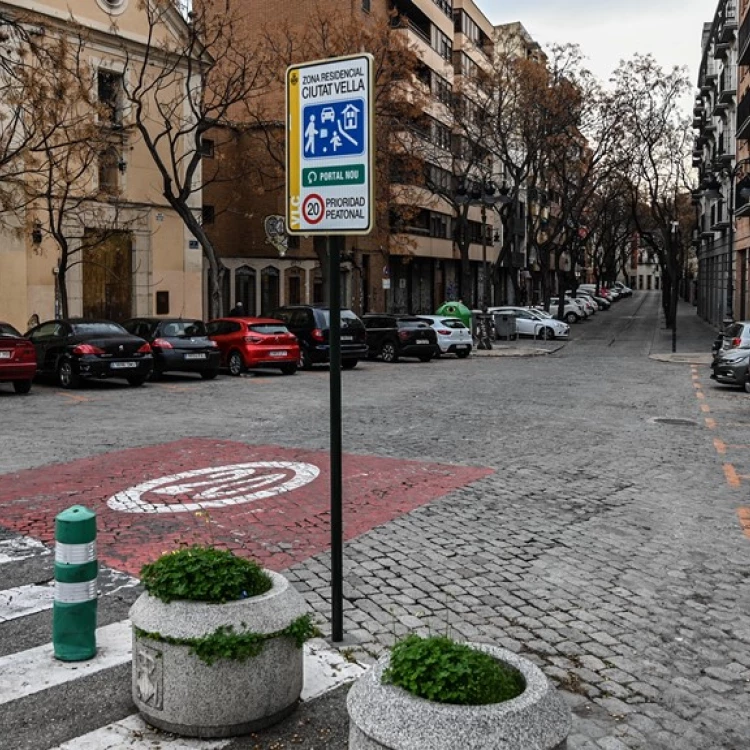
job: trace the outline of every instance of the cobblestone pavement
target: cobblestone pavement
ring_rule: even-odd
[[[370,661],[406,632],[448,632],[467,639],[494,642],[531,657],[564,692],[575,714],[570,750],[676,749],[745,750],[750,747],[750,499],[750,395],[713,384],[702,361],[657,361],[648,354],[664,354],[658,294],[643,292],[572,328],[571,341],[547,356],[444,359],[432,363],[366,364],[344,374],[344,447],[348,453],[490,468],[495,472],[360,535],[345,546],[345,628],[352,655]],[[325,369],[288,378],[269,375],[204,383],[177,376],[137,391],[107,383],[64,394],[51,386],[36,386],[27,399],[1,393],[0,473],[33,468],[55,475],[55,464],[121,449],[203,437],[316,451],[327,449],[327,374]],[[287,569],[287,573],[318,614],[324,633],[329,612],[329,559],[325,552]],[[706,354],[714,334],[695,324],[682,334],[680,351]]]

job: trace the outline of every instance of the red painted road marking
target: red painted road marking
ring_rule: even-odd
[[[723,467],[726,480],[730,487],[735,488],[739,488],[741,484],[740,479],[733,465],[729,463],[724,463]]]
[[[215,543],[256,559],[278,571],[330,548],[329,504],[329,455],[325,453],[271,446],[249,446],[241,443],[206,439],[186,439],[172,443],[114,452],[63,464],[32,469],[0,477],[0,525],[49,543],[53,542],[55,515],[72,504],[83,504],[98,512],[98,558],[106,565],[138,576],[142,564],[181,544]],[[354,455],[343,456],[344,534],[347,541],[494,472],[490,469]],[[229,467],[268,462],[288,462],[315,465],[320,474],[302,486],[242,503],[210,508],[205,516],[190,512],[125,512],[108,507],[107,500],[129,490],[139,497],[191,506],[199,494],[219,500],[233,497],[232,493],[252,495],[253,481],[264,487],[286,485],[287,477],[224,477],[224,482],[207,488],[194,480],[181,487],[174,476],[212,467]],[[138,489],[143,483],[167,479],[153,487],[160,492]]]
[[[746,537],[750,538],[750,508],[744,507],[740,507],[737,511],[740,523],[741,526]]]

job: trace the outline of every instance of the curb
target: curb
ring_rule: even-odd
[[[529,357],[542,356],[554,353],[563,348],[564,344],[561,343],[548,349],[544,349],[532,347],[520,347],[514,346],[493,344],[492,350],[483,350],[473,349],[471,356],[474,357]]]
[[[710,365],[713,359],[711,354],[701,353],[674,353],[672,354],[650,354],[649,358],[656,361],[678,364]]]

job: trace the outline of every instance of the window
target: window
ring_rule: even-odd
[[[433,26],[433,39],[432,46],[444,60],[450,61],[452,58],[452,40],[436,27]]]
[[[371,9],[371,4],[370,0],[362,0],[362,10],[365,12],[369,13]]]
[[[212,205],[204,204],[202,208],[202,224],[206,225],[215,224],[215,207]]]
[[[450,82],[435,72],[433,70],[432,74],[431,89],[432,93],[439,101],[447,106],[451,106],[452,102],[452,86]]]
[[[214,158],[215,153],[215,143],[213,139],[201,138],[200,147],[200,153],[203,158]]]
[[[240,301],[249,315],[256,315],[256,274],[255,270],[247,266],[241,266],[235,270],[234,276],[235,286],[235,304]]]
[[[450,17],[452,13],[452,0],[432,0],[444,13],[446,16]]]
[[[101,106],[100,116],[103,122],[113,126],[121,126],[123,110],[123,76],[119,73],[99,69],[97,76],[98,99]]]
[[[118,188],[118,166],[119,160],[117,152],[114,148],[110,148],[99,154],[98,165],[98,171],[99,189],[104,192],[110,193],[115,192]]]
[[[452,137],[450,128],[444,124],[436,120],[432,120],[431,127],[431,139],[434,145],[447,150],[451,150],[451,143]]]
[[[431,213],[430,220],[430,234],[432,237],[445,239],[448,238],[449,218],[447,215],[436,213]]]
[[[169,315],[169,291],[156,291],[156,315]]]

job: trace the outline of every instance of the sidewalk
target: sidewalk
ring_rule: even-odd
[[[650,358],[661,361],[677,363],[702,364],[710,364],[712,359],[711,346],[717,334],[717,328],[698,317],[696,307],[680,298],[678,303],[676,341],[676,352],[672,353],[672,330],[667,328],[663,311],[659,308],[660,319],[658,327],[655,332],[650,351]]]

